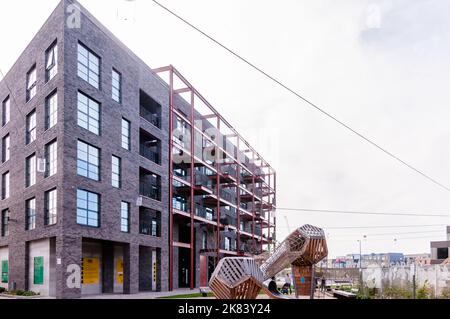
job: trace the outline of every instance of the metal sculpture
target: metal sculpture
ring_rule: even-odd
[[[271,278],[284,269],[291,265],[295,267],[310,267],[319,262],[327,256],[328,252],[325,235],[324,231],[320,228],[310,225],[305,225],[297,229],[284,240],[277,248],[272,255],[265,260],[259,268],[256,259],[249,257],[230,257],[221,259],[212,275],[210,282],[210,287],[216,297],[220,299],[255,299],[261,289],[272,298],[278,298],[280,297],[267,289],[264,284],[266,280]]]

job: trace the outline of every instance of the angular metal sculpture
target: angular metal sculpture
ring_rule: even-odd
[[[291,234],[280,244],[272,255],[259,267],[254,258],[234,257],[230,257],[221,259],[216,268],[211,278],[209,285],[215,296],[220,299],[255,299],[262,288],[271,298],[277,298],[277,296],[270,293],[263,283],[290,265],[297,266],[311,266],[319,262],[327,256],[328,252],[325,235],[324,231],[320,228],[309,225],[304,225],[296,230]]]

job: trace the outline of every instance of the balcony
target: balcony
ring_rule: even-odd
[[[140,196],[144,196],[157,201],[161,201],[161,178],[157,175],[150,172],[140,167],[139,188]]]
[[[155,237],[161,237],[161,213],[157,211],[149,209],[143,208],[141,206],[139,213],[139,234]]]
[[[177,210],[182,212],[189,213],[189,206],[187,198],[186,198],[179,196],[175,196],[175,194],[172,200],[172,205],[173,209]]]
[[[161,105],[148,95],[141,90],[140,93],[140,116],[150,123],[156,127],[160,129],[161,127]]]
[[[195,209],[195,215],[202,218],[206,219],[210,221],[216,221],[217,219],[216,214],[214,210],[210,208],[204,207],[198,204],[196,204]]]
[[[156,138],[150,134],[143,130],[141,130],[140,133],[140,155],[155,163],[159,165],[161,164],[161,141]]]

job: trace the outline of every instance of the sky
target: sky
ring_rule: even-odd
[[[445,240],[445,225],[450,224],[450,193],[387,156],[256,72],[148,0],[80,0],[82,4],[121,40],[152,68],[173,64],[260,153],[277,171],[277,206],[281,208],[298,208],[406,213],[445,214],[449,217],[423,217],[359,215],[277,211],[278,226],[277,237],[279,241],[295,228],[307,223],[325,228],[331,257],[359,252],[358,239],[362,239],[362,253],[382,252],[424,253],[430,251],[430,240]],[[450,98],[448,86],[450,78],[450,2],[435,0],[297,0],[271,1],[234,0],[222,1],[200,0],[161,0],[159,1],[355,129],[412,165],[450,187]],[[5,74],[59,2],[57,0],[25,1],[0,1],[0,68]],[[388,226],[392,228],[339,229],[335,227],[359,227]]]

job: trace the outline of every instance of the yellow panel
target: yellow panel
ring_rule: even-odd
[[[123,260],[122,259],[118,259],[116,265],[116,283],[121,284],[123,284],[123,280],[124,270]]]
[[[83,284],[91,285],[95,284],[99,284],[100,277],[100,273],[99,271],[100,267],[100,263],[98,258],[83,258]]]

